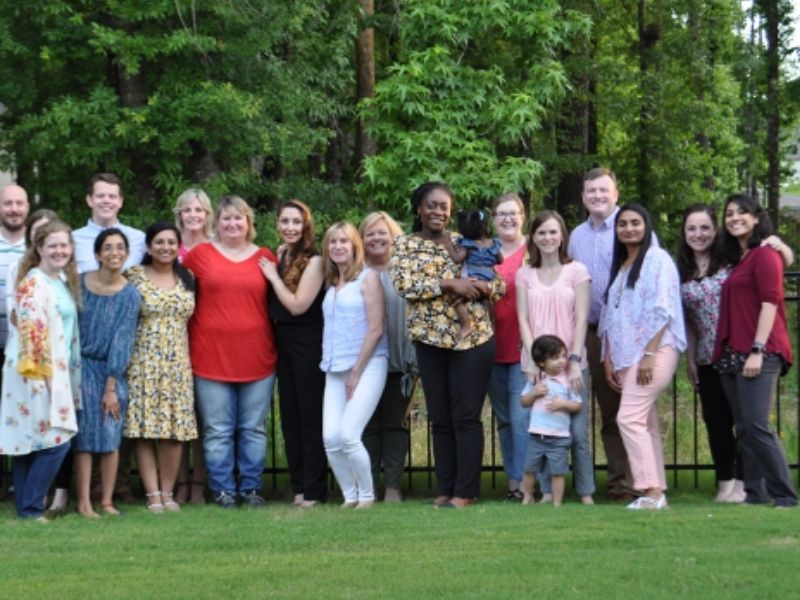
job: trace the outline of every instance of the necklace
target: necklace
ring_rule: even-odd
[[[615,300],[614,307],[617,308],[620,306],[622,295],[627,283],[627,276],[631,266],[622,266],[619,271],[615,280],[615,284],[619,284],[615,291]]]

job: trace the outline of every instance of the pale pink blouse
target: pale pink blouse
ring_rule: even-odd
[[[581,262],[573,261],[562,266],[559,276],[551,285],[545,285],[539,280],[537,269],[526,265],[520,268],[516,275],[516,294],[524,293],[527,301],[528,321],[533,339],[546,334],[558,336],[563,340],[570,353],[574,338],[576,323],[575,300],[576,296],[575,291],[579,285],[591,279],[587,269]],[[522,348],[522,367],[525,372],[535,371],[530,355],[530,348]],[[582,353],[582,368],[586,368],[585,349]]]

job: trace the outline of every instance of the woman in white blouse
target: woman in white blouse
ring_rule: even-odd
[[[629,505],[630,509],[667,509],[663,451],[657,411],[657,397],[668,385],[676,369],[680,352],[685,349],[686,343],[677,269],[669,255],[662,249],[651,245],[653,235],[650,215],[642,205],[631,203],[621,208],[615,220],[615,243],[608,287],[598,330],[602,340],[606,376],[611,387],[622,394],[617,420],[628,456],[635,489],[643,494]]]

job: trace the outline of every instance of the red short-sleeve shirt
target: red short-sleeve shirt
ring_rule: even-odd
[[[258,262],[262,256],[276,263],[274,253],[261,247],[251,256],[240,262],[231,261],[217,250],[212,243],[204,243],[194,248],[183,261],[183,265],[192,271],[196,278],[197,290],[196,309],[189,323],[191,363],[194,374],[205,379],[230,382],[245,382],[259,380],[275,373],[277,358],[276,344],[267,311],[267,297],[268,283],[261,271]]]

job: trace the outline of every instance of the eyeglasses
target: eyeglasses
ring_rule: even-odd
[[[508,218],[518,218],[521,214],[517,211],[510,211],[508,212],[504,211],[500,211],[495,213],[495,217],[499,219]]]

